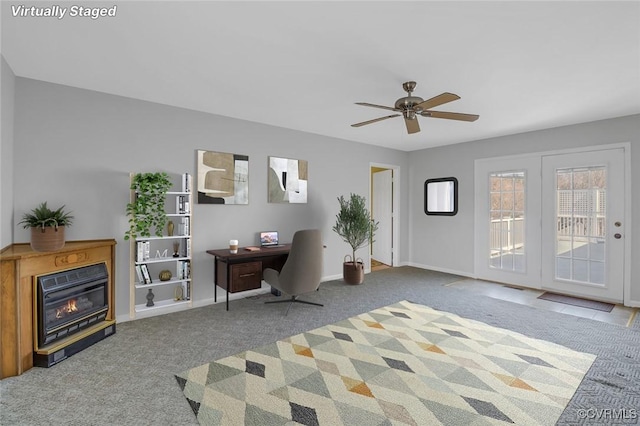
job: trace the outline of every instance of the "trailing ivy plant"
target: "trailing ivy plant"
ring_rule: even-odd
[[[130,188],[135,192],[135,202],[127,204],[126,210],[129,217],[129,222],[130,228],[125,234],[124,240],[132,238],[151,236],[151,228],[154,227],[156,236],[161,236],[167,220],[166,216],[165,207],[166,192],[171,188],[172,184],[167,173],[161,172],[157,173],[141,173],[135,174]]]
[[[355,266],[356,260],[356,250],[367,245],[369,241],[373,242],[373,237],[378,228],[378,222],[373,222],[370,214],[366,207],[366,202],[364,197],[352,193],[347,201],[342,195],[338,199],[340,206],[340,210],[336,217],[336,223],[332,229],[347,243],[352,247],[353,255],[352,259]]]

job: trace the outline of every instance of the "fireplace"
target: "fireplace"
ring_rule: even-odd
[[[115,332],[115,324],[105,327],[101,327],[105,322],[109,308],[109,275],[105,262],[37,277],[35,296],[36,330],[37,337],[34,361],[35,366],[49,367]]]

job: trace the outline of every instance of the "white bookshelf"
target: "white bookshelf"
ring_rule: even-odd
[[[180,190],[166,192],[165,210],[168,221],[174,222],[173,235],[169,235],[166,225],[162,236],[138,237],[130,240],[130,319],[134,319],[138,316],[145,317],[156,315],[192,307],[192,283],[191,264],[192,258],[191,247],[193,198],[192,193],[192,176],[189,174],[177,175],[173,186]],[[151,282],[145,282],[143,273],[143,280],[139,279],[141,271],[137,268],[146,268]],[[163,281],[159,276],[162,270],[167,270],[171,272],[171,278]],[[154,295],[152,306],[147,306],[147,296],[149,288]],[[174,243],[178,243],[178,256],[174,256]],[[131,202],[135,202],[136,192],[131,190]],[[134,174],[131,174],[131,181],[133,182]]]

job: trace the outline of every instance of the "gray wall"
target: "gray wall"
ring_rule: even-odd
[[[408,153],[243,121],[17,77],[15,112],[15,194],[21,194],[15,199],[14,212],[16,218],[46,199],[52,208],[65,204],[75,217],[74,225],[67,230],[69,240],[115,238],[117,242],[116,312],[121,319],[129,311],[129,243],[122,238],[128,226],[124,208],[129,199],[129,173],[164,171],[177,176],[185,171],[195,174],[196,150],[201,149],[249,155],[250,194],[248,206],[195,205],[193,211],[193,246],[194,304],[213,298],[213,262],[206,249],[226,247],[230,238],[238,238],[242,245],[257,244],[256,233],[261,230],[280,230],[285,241],[290,241],[295,230],[314,227],[322,230],[326,246],[324,276],[342,275],[342,258],[350,249],[332,230],[338,206],[337,196],[353,192],[367,196],[369,189],[369,162],[399,165],[402,169],[400,206],[408,206]],[[308,203],[303,205],[267,204],[267,159],[268,155],[309,160],[309,186]],[[399,252],[401,262],[408,262],[408,212],[402,208],[400,222],[401,245]],[[27,242],[30,238],[27,230],[15,228],[15,242]]]
[[[14,115],[15,83],[16,79],[14,74],[4,57],[0,55],[0,201],[0,250],[13,242],[13,198],[14,191],[13,182],[13,160],[14,138]]]
[[[472,276],[474,271],[474,160],[484,158],[626,142],[631,142],[631,186],[634,190],[632,201],[632,218],[634,238],[632,248],[631,259],[638,259],[640,252],[640,197],[637,195],[640,181],[640,115],[630,116],[515,135],[429,149],[412,152],[410,159],[410,251],[409,256],[412,264],[431,267]],[[455,176],[459,181],[459,211],[455,217],[425,215],[423,211],[423,185],[427,178]],[[640,265],[637,261],[632,264],[631,279],[633,301],[640,301]]]

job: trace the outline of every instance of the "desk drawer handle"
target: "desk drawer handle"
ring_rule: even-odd
[[[252,276],[256,274],[254,273],[249,273],[247,274],[241,274],[240,277],[242,278]]]

